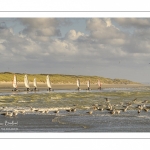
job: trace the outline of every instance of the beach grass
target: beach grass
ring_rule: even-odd
[[[57,74],[49,74],[51,82],[54,84],[75,84],[77,79],[80,79],[81,84],[86,84],[87,80],[90,80],[91,82],[91,84],[97,84],[98,80],[99,80],[104,84],[139,84],[139,83],[124,79],[113,79],[107,78],[96,76],[89,76],[77,75],[73,75]],[[45,83],[46,81],[46,75],[49,75],[47,74],[28,74],[28,78],[29,82],[33,82],[33,79],[36,78],[38,83],[39,82]],[[14,73],[8,72],[1,72],[0,75],[0,82],[11,82],[13,81],[13,77]],[[24,73],[15,73],[17,76],[17,81],[20,82],[24,82]]]

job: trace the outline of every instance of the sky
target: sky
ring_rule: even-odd
[[[56,74],[83,75],[92,75],[115,79],[115,78],[126,79],[137,82],[150,82],[150,18],[78,18],[51,18],[45,17],[41,18],[35,17],[37,18],[0,18],[0,72],[29,73]]]

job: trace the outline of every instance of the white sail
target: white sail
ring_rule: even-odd
[[[80,81],[81,80],[77,79],[77,86],[80,87]]]
[[[29,86],[29,83],[27,75],[25,75],[24,78],[25,87],[27,88],[31,88]]]
[[[101,83],[99,79],[98,82],[98,86],[101,87]]]
[[[36,79],[35,77],[33,83],[34,87],[38,88],[37,87],[37,84]]]
[[[88,80],[87,83],[88,89],[90,86],[90,80]]]
[[[17,88],[17,78],[15,74],[14,76],[13,83],[13,87],[16,88]]]
[[[47,75],[46,78],[46,82],[48,87],[51,88],[51,85],[49,75]]]

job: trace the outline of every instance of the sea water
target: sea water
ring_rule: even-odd
[[[137,106],[141,105],[149,110],[150,106],[150,87],[139,87],[137,88],[107,88],[100,90],[89,90],[91,91],[83,90],[78,91],[76,90],[55,90],[50,92],[42,90],[35,92],[28,92],[24,91],[16,92],[0,92],[0,132],[150,132],[150,109],[147,113],[143,108],[139,114]],[[111,111],[107,109],[108,103],[112,105],[115,110],[120,110],[120,114],[111,114]],[[1,115],[6,111],[10,112],[17,111],[19,115],[15,116],[7,116]],[[123,111],[128,104],[132,104],[128,108],[126,112]],[[76,111],[70,112],[67,110],[73,109],[71,108],[76,108]],[[87,113],[90,111],[94,112],[91,114]],[[105,98],[108,98],[109,102],[107,102]],[[103,106],[104,110],[100,111]],[[143,102],[147,99],[147,103]],[[60,113],[56,113],[57,109]],[[95,111],[94,107],[98,108]],[[136,98],[135,102],[132,101]],[[26,113],[22,113],[23,110]],[[48,110],[48,112],[44,111]]]

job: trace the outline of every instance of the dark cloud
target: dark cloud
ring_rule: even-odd
[[[0,29],[6,29],[7,27],[5,22],[0,22]]]
[[[70,19],[56,18],[20,18],[15,20],[18,21],[23,25],[24,29],[17,34],[13,30],[12,28],[8,28],[6,23],[0,26],[0,54],[1,63],[7,64],[9,66],[13,69],[18,72],[26,70],[33,73],[40,73],[44,72],[74,74],[79,74],[98,75],[110,77],[128,77],[128,79],[134,79],[134,67],[137,73],[140,72],[139,67],[142,69],[148,69],[143,65],[149,64],[150,56],[150,38],[149,19],[123,19],[115,18],[111,19],[99,18],[95,18],[87,19],[87,25],[84,27],[89,31],[89,35],[73,28],[67,32],[64,37],[61,37],[61,27],[67,26],[71,26],[71,24],[75,22]],[[129,28],[133,28],[133,27],[137,29],[132,30],[132,34],[129,32],[124,32]],[[126,73],[129,69],[130,75]],[[137,77],[138,80],[141,77]],[[81,22],[78,20],[79,24]],[[120,70],[117,75],[118,70]]]
[[[113,18],[112,20],[114,21],[121,26],[125,27],[129,27],[130,29],[130,27],[137,28],[150,28],[150,19],[148,18]]]
[[[22,25],[26,26],[25,27],[22,32],[21,30],[20,33],[34,40],[41,41],[39,40],[44,41],[48,42],[46,41],[48,41],[50,37],[54,36],[58,37],[61,36],[61,33],[59,29],[60,24],[61,24],[63,23],[59,23],[59,20],[54,18],[22,18],[18,19]],[[61,22],[63,22],[62,20]]]

